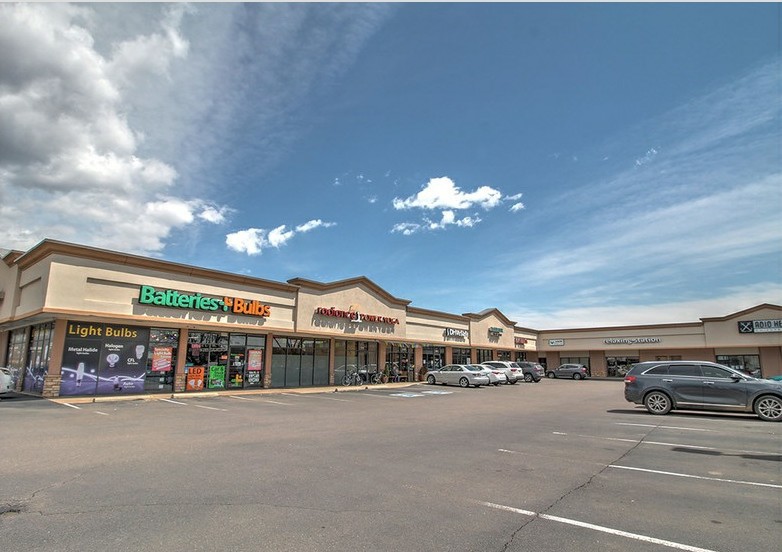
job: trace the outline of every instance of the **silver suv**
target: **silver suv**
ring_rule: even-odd
[[[655,361],[635,364],[626,375],[624,393],[626,401],[644,405],[651,414],[664,415],[674,409],[687,409],[741,412],[753,412],[764,421],[782,421],[782,383],[769,380],[756,379],[723,365],[704,361]]]
[[[533,382],[538,383],[545,374],[545,370],[541,364],[527,361],[518,361],[514,363],[523,371],[523,378],[525,382]]]

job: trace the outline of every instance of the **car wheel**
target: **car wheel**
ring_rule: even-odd
[[[433,375],[429,375],[427,378],[427,383],[431,385],[434,385],[436,381],[435,382],[435,378]]]
[[[527,383],[529,383],[533,381],[533,378],[531,374],[528,373],[524,375],[524,381]]]
[[[557,376],[553,373],[555,372],[548,372],[547,374],[546,372],[546,377],[548,377],[549,379],[553,379]]]
[[[669,413],[672,407],[671,399],[664,392],[653,391],[644,398],[644,405],[651,414],[658,415],[664,415]]]
[[[515,380],[511,381],[509,379],[509,383],[512,385],[515,385],[517,381],[518,380],[513,379]]]
[[[782,399],[776,396],[766,395],[767,396],[762,396],[755,401],[754,410],[760,419],[767,421],[778,422],[782,421]]]
[[[582,375],[579,373],[574,373],[573,375],[573,379],[576,380],[580,380],[582,379]]]
[[[465,388],[469,386],[469,381],[466,377],[462,377],[459,381],[459,386]]]
[[[494,386],[499,386],[499,382],[500,384],[499,380],[498,382],[494,382]]]

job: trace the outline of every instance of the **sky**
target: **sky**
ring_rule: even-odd
[[[544,329],[686,322],[728,314],[763,303],[782,304],[782,14],[778,3],[494,3],[2,4],[0,17],[0,248],[26,250],[47,238],[283,282],[295,277],[328,282],[363,276],[415,307],[457,314],[496,308],[522,328]]]

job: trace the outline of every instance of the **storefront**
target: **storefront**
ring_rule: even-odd
[[[420,380],[425,370],[446,364],[504,360],[537,360],[552,366],[565,362],[586,364],[594,377],[620,377],[633,362],[666,358],[699,358],[762,371],[764,376],[782,373],[782,306],[763,305],[721,318],[711,318],[687,324],[540,331],[521,327],[497,309],[459,315],[419,308],[392,295],[364,276],[325,284],[299,278],[277,282],[48,240],[26,252],[12,251],[0,261],[0,364],[11,368],[17,390],[49,397],[70,396],[165,394],[340,385],[346,376],[355,375],[357,382]]]

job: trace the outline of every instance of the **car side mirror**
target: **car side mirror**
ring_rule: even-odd
[[[745,379],[739,374],[735,374],[735,373],[731,375],[731,379],[735,382],[741,381]]]

